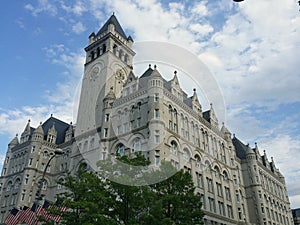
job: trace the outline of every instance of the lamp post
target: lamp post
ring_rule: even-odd
[[[38,184],[38,188],[36,194],[35,203],[36,207],[34,212],[35,217],[34,221],[37,221],[37,212],[36,212],[38,208],[39,204],[42,199],[43,195],[42,197],[41,191],[43,186],[43,184],[45,180],[45,175],[48,167],[53,158],[57,157],[56,156],[62,155],[65,153],[60,149],[56,149],[54,152],[54,153],[49,159],[45,167],[43,172],[42,177]]]

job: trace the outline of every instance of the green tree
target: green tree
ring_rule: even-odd
[[[58,199],[69,209],[63,213],[62,221],[61,223],[65,225],[71,225],[75,224],[90,225],[104,224],[111,225],[118,224],[111,215],[110,209],[110,205],[114,203],[115,199],[112,199],[112,194],[107,190],[106,185],[95,173],[86,171],[81,167],[80,168],[75,176],[68,175],[63,183],[67,191],[58,196]]]
[[[150,180],[154,177],[159,177],[162,182],[150,185],[132,186],[126,185],[111,181],[92,172],[85,171],[81,168],[75,176],[68,176],[63,184],[68,190],[60,196],[60,200],[70,209],[63,213],[62,224],[66,225],[77,224],[90,225],[105,224],[112,225],[116,224],[135,225],[170,225],[181,224],[185,225],[202,224],[202,220],[204,215],[201,209],[201,198],[195,192],[195,188],[190,174],[181,170],[177,172],[169,163],[162,163],[161,169],[150,172],[146,172],[141,175],[141,171],[132,170],[128,167],[130,171],[126,174],[119,173],[120,179],[129,179],[136,180],[137,184],[143,184],[143,180]],[[144,157],[138,155],[132,158],[125,156],[120,157],[117,159],[131,166],[146,166],[150,163]],[[103,168],[109,165],[113,171],[123,171],[119,164],[114,165],[101,163]],[[172,177],[168,178],[169,174],[174,174]],[[109,177],[109,172],[106,177]]]
[[[159,183],[150,186],[152,192],[155,193],[155,197],[152,202],[152,205],[150,213],[154,217],[151,217],[155,220],[151,224],[160,224],[165,225],[170,224],[180,224],[184,225],[203,224],[202,222],[204,214],[201,209],[202,205],[201,201],[201,197],[195,193],[195,189],[191,175],[187,172],[180,170],[171,177]]]

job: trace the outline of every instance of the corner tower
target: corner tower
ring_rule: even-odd
[[[117,98],[120,96],[124,84],[128,75],[132,69],[133,56],[136,55],[132,49],[133,39],[129,36],[127,37],[115,15],[112,15],[106,22],[98,32],[96,35],[94,32],[89,36],[89,45],[85,48],[86,54],[86,59],[84,67],[84,74],[82,82],[81,92],[78,113],[76,132],[76,136],[91,130],[97,129],[102,124],[96,124],[95,119],[96,116],[102,119],[103,101],[104,97],[112,90]]]

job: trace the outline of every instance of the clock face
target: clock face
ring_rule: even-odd
[[[100,67],[96,66],[91,70],[90,75],[90,80],[94,81],[98,78],[100,69],[98,68]]]
[[[118,70],[117,71],[115,77],[118,81],[123,81],[124,83],[125,77],[124,72],[120,69]]]

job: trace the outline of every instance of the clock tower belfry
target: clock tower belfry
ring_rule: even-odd
[[[132,36],[127,36],[118,21],[115,15],[112,15],[106,22],[98,32],[96,35],[94,32],[89,36],[89,45],[85,48],[86,54],[86,59],[84,67],[84,73],[81,90],[80,99],[77,117],[76,136],[98,128],[102,124],[96,124],[95,119],[96,116],[102,118],[103,102],[105,96],[113,91],[115,96],[119,97],[128,75],[132,69],[132,64],[135,53],[132,49],[133,41]]]

